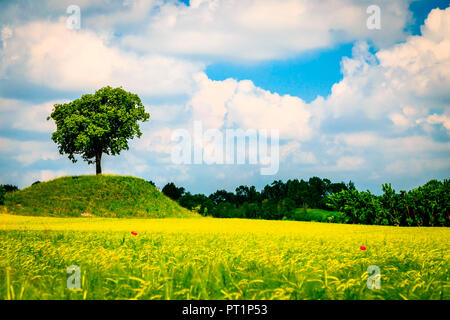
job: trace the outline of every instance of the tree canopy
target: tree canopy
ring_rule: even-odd
[[[162,192],[167,196],[174,200],[177,200],[184,194],[185,190],[183,187],[175,187],[177,186],[173,183],[168,183],[163,187]]]
[[[57,129],[52,135],[52,139],[58,146],[60,154],[67,154],[69,159],[76,163],[76,155],[80,156],[90,164],[96,163],[96,173],[101,174],[101,160],[103,154],[112,155],[118,155],[123,150],[129,150],[128,140],[142,136],[138,121],[146,122],[150,116],[145,109],[138,95],[126,91],[120,87],[114,88],[108,86],[98,90],[93,94],[85,94],[80,98],[68,103],[54,105],[54,109],[47,120],[54,119]]]

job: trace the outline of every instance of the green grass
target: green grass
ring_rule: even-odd
[[[35,217],[0,214],[0,299],[446,299],[450,299],[450,252],[448,248],[450,233],[449,228],[414,228],[317,223],[311,222],[200,218],[189,219],[179,218],[156,219],[68,218]],[[369,275],[365,272],[370,265],[378,265],[381,271],[381,289],[369,290],[365,284]],[[67,268],[72,264],[81,268],[81,290],[67,289]],[[367,251],[360,250],[361,245],[367,246]],[[138,236],[132,236],[131,231],[138,231]]]
[[[162,193],[145,180],[133,177],[105,175],[97,176],[75,176],[59,178],[54,180],[37,184],[19,191],[6,194],[4,211],[11,214],[41,216],[77,216],[86,215],[118,217],[149,217],[153,218],[170,217],[187,217],[197,215],[183,208]]]
[[[328,211],[320,209],[300,208],[296,208],[294,215],[294,219],[298,221],[302,221],[325,222],[341,222],[343,214],[339,212],[332,211]]]

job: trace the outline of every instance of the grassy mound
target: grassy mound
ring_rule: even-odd
[[[131,217],[145,217],[152,218],[197,216],[196,214],[179,206],[176,202],[167,197],[145,180],[133,177],[106,175],[98,176],[69,176],[37,184],[19,191],[6,194],[4,211],[12,214],[42,216],[88,216]]]

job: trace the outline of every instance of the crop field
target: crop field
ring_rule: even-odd
[[[0,213],[0,299],[450,299],[450,269],[450,230],[446,228],[413,228],[334,224],[307,222],[201,218],[133,219],[101,218],[64,218],[20,216]],[[69,266],[79,266],[81,289],[68,289],[66,280],[72,275],[66,271]],[[368,267],[372,265],[378,266],[380,273],[380,288],[368,289]]]

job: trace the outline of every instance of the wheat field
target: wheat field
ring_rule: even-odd
[[[201,218],[129,219],[101,218],[67,218],[35,217],[0,214],[0,299],[241,299],[450,299],[450,283],[449,279],[450,255],[449,248],[450,232],[449,228],[412,228],[334,224],[307,222]],[[68,266],[78,266],[80,271],[80,289],[69,289],[67,282],[72,273],[67,273]],[[374,276],[367,272],[369,266],[378,266],[380,273],[380,288],[368,289],[367,279]]]

